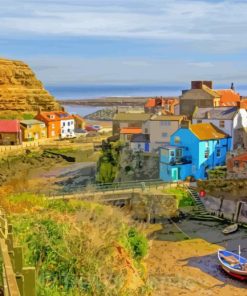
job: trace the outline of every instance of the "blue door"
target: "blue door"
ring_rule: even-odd
[[[145,143],[144,151],[147,152],[149,152],[149,143]]]

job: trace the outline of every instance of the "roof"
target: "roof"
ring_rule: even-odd
[[[43,117],[41,118],[47,122],[59,121],[64,120],[74,119],[73,116],[66,112],[60,111],[54,111],[50,112],[41,112],[36,115],[39,117]],[[51,118],[52,115],[55,118]]]
[[[247,163],[247,153],[245,153],[240,155],[239,155],[233,158],[234,162],[235,160],[240,161],[246,161]]]
[[[79,115],[77,114],[72,114],[72,116],[73,118],[78,120],[85,121],[85,119]]]
[[[121,128],[120,133],[121,134],[140,134],[142,133],[142,129],[141,128],[131,127],[127,127],[125,128]]]
[[[212,89],[205,85],[204,86],[203,84],[202,89],[209,94],[214,97],[220,97],[220,93],[219,95],[218,91]]]
[[[151,115],[146,113],[117,113],[119,114],[115,114],[113,118],[114,121],[145,121],[149,120],[149,119]]]
[[[15,133],[20,132],[20,124],[18,120],[0,120],[0,132],[3,133]]]
[[[32,125],[41,124],[45,124],[43,122],[35,119],[30,119],[32,120],[21,120],[20,123],[22,125]]]
[[[221,97],[220,99],[220,103],[222,104],[226,103],[239,102],[240,100],[240,95],[233,90],[231,89],[224,89],[222,90],[217,90],[217,91]]]
[[[235,115],[238,111],[238,108],[236,107],[219,107],[215,108],[195,108],[195,110],[192,117],[194,119],[212,119],[229,120],[233,119]]]
[[[133,134],[131,137],[130,142],[145,143],[150,142],[150,138],[149,134]]]
[[[189,129],[191,130],[191,131],[198,139],[204,141],[202,140],[218,139],[229,138],[230,136],[221,130],[211,123],[199,123],[197,124],[191,124]]]
[[[156,106],[156,99],[152,98],[149,98],[146,103],[145,106],[147,108],[151,108]]]
[[[183,115],[153,115],[151,118],[152,121],[182,121],[184,117]]]

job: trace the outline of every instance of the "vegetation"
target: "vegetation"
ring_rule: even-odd
[[[188,192],[183,189],[183,188],[178,187],[176,188],[166,189],[165,191],[166,193],[170,193],[175,195],[177,199],[178,205],[179,208],[189,206],[193,206],[195,204],[193,199],[191,197]]]
[[[102,154],[98,162],[98,170],[97,178],[96,180],[100,183],[112,183],[115,179],[118,170],[120,153],[123,147],[123,143],[119,141],[118,142],[104,143],[102,149]]]
[[[226,179],[227,174],[227,170],[225,166],[219,166],[214,169],[208,171],[208,179]]]
[[[13,119],[26,120],[33,119],[35,115],[35,113],[26,113],[14,112],[6,111],[5,113],[5,111],[0,113],[0,119]]]
[[[14,230],[15,243],[24,246],[25,265],[35,265],[38,278],[38,295],[43,296],[78,295],[146,295],[150,292],[145,282],[146,274],[141,260],[146,255],[148,246],[145,236],[136,228],[130,225],[130,221],[117,209],[91,202],[75,201],[49,201],[45,197],[28,194],[20,194],[2,198],[0,204],[8,213]]]

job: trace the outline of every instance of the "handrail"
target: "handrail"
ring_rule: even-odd
[[[12,225],[8,223],[5,213],[0,208],[0,256],[2,257],[3,275],[3,281],[4,285],[3,287],[5,296],[36,296],[35,282],[35,267],[23,267],[23,251],[21,247],[14,247],[13,240]]]

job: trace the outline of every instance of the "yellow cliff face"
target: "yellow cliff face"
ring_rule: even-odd
[[[51,110],[59,110],[62,108],[60,106],[53,96],[45,89],[40,81],[36,77],[34,73],[29,66],[24,63],[20,61],[15,61],[3,59],[0,59],[0,112],[7,111],[15,111],[19,112],[28,111],[38,111],[39,109],[48,111]]]

